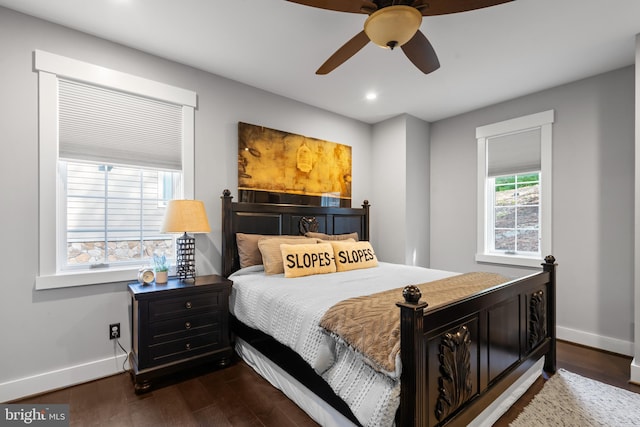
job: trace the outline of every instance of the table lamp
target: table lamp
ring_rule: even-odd
[[[164,233],[184,233],[182,236],[176,239],[176,275],[182,280],[190,280],[195,279],[195,238],[186,233],[207,233],[211,231],[207,218],[204,203],[198,200],[170,200],[167,205],[163,222],[160,231]]]

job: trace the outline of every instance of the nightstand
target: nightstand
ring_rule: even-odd
[[[232,281],[217,275],[199,276],[192,282],[171,279],[165,284],[150,284],[132,283],[128,285],[132,300],[132,350],[130,354],[130,365],[136,393],[140,393],[150,390],[153,379],[207,363],[225,366],[231,361],[233,351],[230,345],[228,301]]]

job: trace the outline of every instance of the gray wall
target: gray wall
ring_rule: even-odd
[[[114,361],[115,345],[108,338],[107,330],[110,323],[120,322],[123,332],[121,341],[128,350],[130,341],[129,298],[124,283],[40,291],[34,291],[34,281],[37,273],[38,221],[38,164],[37,75],[33,70],[32,52],[38,49],[125,72],[197,92],[195,187],[196,197],[205,201],[212,232],[208,235],[197,235],[198,274],[217,272],[220,267],[220,194],[228,187],[237,198],[237,122],[242,121],[351,145],[353,158],[353,204],[358,207],[366,197],[373,201],[370,180],[371,126],[216,76],[11,11],[0,7],[0,121],[3,155],[0,161],[0,184],[4,207],[0,211],[5,243],[0,250],[4,268],[0,304],[2,350],[0,356],[0,402],[6,400],[115,372],[121,368],[121,363]]]
[[[453,271],[492,270],[515,276],[528,271],[474,262],[476,246],[476,150],[475,127],[554,108],[556,120],[553,126],[553,251],[558,263],[558,337],[622,353],[631,354],[633,338],[633,258],[634,134],[634,67],[622,69],[433,123],[431,127],[431,267]]]
[[[429,193],[430,181],[429,143],[430,137],[430,125],[426,122],[411,116],[406,115],[406,187],[405,191],[406,197],[406,213],[405,236],[406,240],[405,253],[405,264],[430,267],[429,223],[430,201]]]
[[[372,176],[372,189],[375,195],[376,204],[372,201],[372,221],[371,240],[376,252],[377,257],[382,261],[398,263],[404,263],[406,239],[404,232],[405,227],[406,195],[404,189],[406,185],[406,149],[405,116],[398,116],[373,125],[372,143],[372,168],[375,172]]]
[[[372,150],[372,195],[378,203],[372,207],[372,242],[378,258],[382,261],[429,267],[429,124],[410,115],[404,114],[373,125]]]

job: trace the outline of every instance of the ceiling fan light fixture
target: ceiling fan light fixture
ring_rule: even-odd
[[[393,49],[395,47],[401,46],[408,42],[415,34],[418,30],[422,20],[422,14],[414,7],[403,5],[394,5],[377,10],[368,17],[364,25],[364,31],[371,41],[380,47]]]

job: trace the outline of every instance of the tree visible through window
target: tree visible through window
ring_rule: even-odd
[[[540,173],[531,173],[496,177],[488,181],[492,188],[492,198],[494,202],[492,207],[494,221],[489,232],[492,236],[493,251],[510,254],[525,253],[531,255],[540,254]]]

